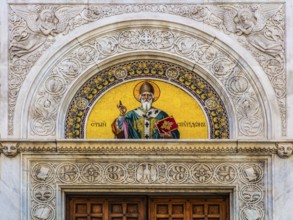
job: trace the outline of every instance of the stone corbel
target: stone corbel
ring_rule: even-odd
[[[277,150],[277,154],[280,158],[285,159],[289,158],[292,155],[293,151],[293,143],[276,143]]]
[[[17,142],[4,142],[0,143],[1,152],[0,150],[0,152],[4,154],[7,157],[13,158],[14,157],[19,153],[18,149],[19,147],[19,143]]]

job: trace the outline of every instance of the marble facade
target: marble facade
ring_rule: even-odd
[[[190,192],[213,193],[225,193],[230,195],[230,220],[292,220],[293,174],[291,170],[293,163],[293,67],[293,44],[290,40],[293,35],[293,2],[276,0],[272,2],[262,0],[250,1],[203,1],[199,0],[169,1],[131,1],[82,1],[6,0],[0,2],[0,82],[0,145],[0,220],[35,219],[54,220],[65,219],[65,197],[67,192],[155,192],[160,191],[186,194]],[[230,132],[230,139],[150,141],[135,141],[66,139],[64,130],[66,114],[72,99],[80,87],[96,73],[118,63],[156,57],[160,61],[170,62],[196,72],[207,81],[220,94],[228,113]],[[147,163],[151,172],[146,177],[141,167]]]

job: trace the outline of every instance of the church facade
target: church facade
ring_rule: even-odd
[[[95,220],[99,219],[132,220],[190,220],[292,220],[293,176],[291,169],[293,163],[293,89],[290,85],[293,81],[293,68],[292,64],[293,44],[290,40],[293,35],[293,3],[282,1],[189,1],[82,1],[8,0],[1,2],[0,27],[1,38],[0,43],[0,101],[1,105],[0,152],[0,219],[13,220]]]

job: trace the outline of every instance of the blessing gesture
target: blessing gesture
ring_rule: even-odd
[[[117,108],[118,108],[120,112],[120,116],[124,116],[126,114],[127,110],[127,109],[122,103],[120,99],[119,104],[117,104]]]

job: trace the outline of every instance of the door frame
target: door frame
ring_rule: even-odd
[[[57,219],[66,220],[66,199],[68,195],[95,195],[102,196],[121,195],[121,196],[125,195],[134,196],[132,195],[147,196],[211,196],[222,196],[224,195],[228,197],[228,208],[229,212],[227,214],[230,220],[237,219],[235,214],[237,213],[237,186],[225,187],[211,187],[207,186],[204,188],[200,187],[183,186],[179,188],[177,187],[167,186],[161,187],[163,186],[141,187],[140,186],[130,187],[131,186],[121,188],[121,186],[116,185],[95,187],[88,186],[86,189],[84,185],[79,188],[73,188],[69,186],[59,185],[58,187],[59,197],[57,194],[57,207],[61,208],[58,213],[60,213],[60,216],[56,216]]]
[[[188,203],[193,200],[200,202],[199,200],[208,200],[206,201],[201,201],[204,203],[213,203],[220,204],[224,205],[224,210],[222,210],[225,216],[225,220],[230,220],[229,194],[219,194],[215,195],[207,194],[191,194],[173,193],[173,195],[168,193],[160,193],[152,194],[145,193],[141,194],[117,193],[109,193],[105,194],[95,193],[66,193],[66,205],[65,203],[66,211],[66,219],[70,219],[69,216],[71,216],[73,207],[69,207],[79,201],[88,202],[93,201],[104,201],[106,205],[112,200],[133,202],[134,201],[139,202],[139,205],[146,218],[144,219],[146,220],[150,219],[155,209],[155,204],[160,203],[163,201],[175,200],[175,204],[176,202],[182,204],[181,200],[184,203]],[[105,209],[106,216],[108,212]]]

